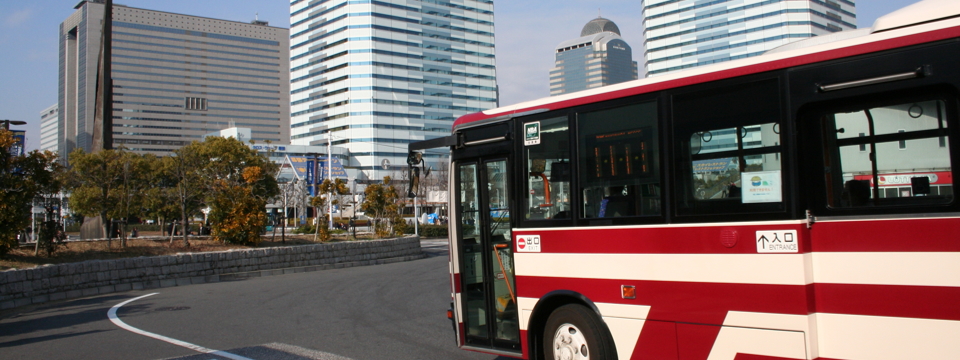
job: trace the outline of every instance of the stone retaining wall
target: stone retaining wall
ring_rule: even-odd
[[[418,236],[394,239],[347,242],[196,253],[185,253],[173,255],[89,261],[54,265],[46,265],[29,269],[0,271],[0,310],[32,304],[124,291],[234,280],[255,277],[347,267],[381,264],[424,258]]]

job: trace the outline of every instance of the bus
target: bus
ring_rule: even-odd
[[[451,318],[460,349],[525,359],[789,360],[795,359],[960,359],[960,205],[953,192],[960,157],[960,18],[960,0],[926,0],[877,19],[873,27],[814,38],[782,46],[763,55],[464,115],[454,122],[451,136],[411,143],[411,152],[446,146],[451,152],[449,181]]]

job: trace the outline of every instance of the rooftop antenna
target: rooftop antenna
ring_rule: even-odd
[[[602,18],[600,8],[598,8],[598,18]]]

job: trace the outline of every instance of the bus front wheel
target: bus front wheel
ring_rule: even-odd
[[[611,342],[606,335],[603,325],[594,313],[580,305],[569,304],[556,309],[550,316],[545,325],[543,346],[545,359],[556,360],[569,360],[612,359],[616,356]]]

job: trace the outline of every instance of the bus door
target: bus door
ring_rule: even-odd
[[[460,244],[461,304],[465,336],[465,345],[503,350],[512,352],[520,350],[519,324],[511,237],[510,185],[512,176],[509,166],[508,158],[504,156],[480,157],[457,160],[456,168],[458,178],[456,191],[460,217],[456,242]]]

